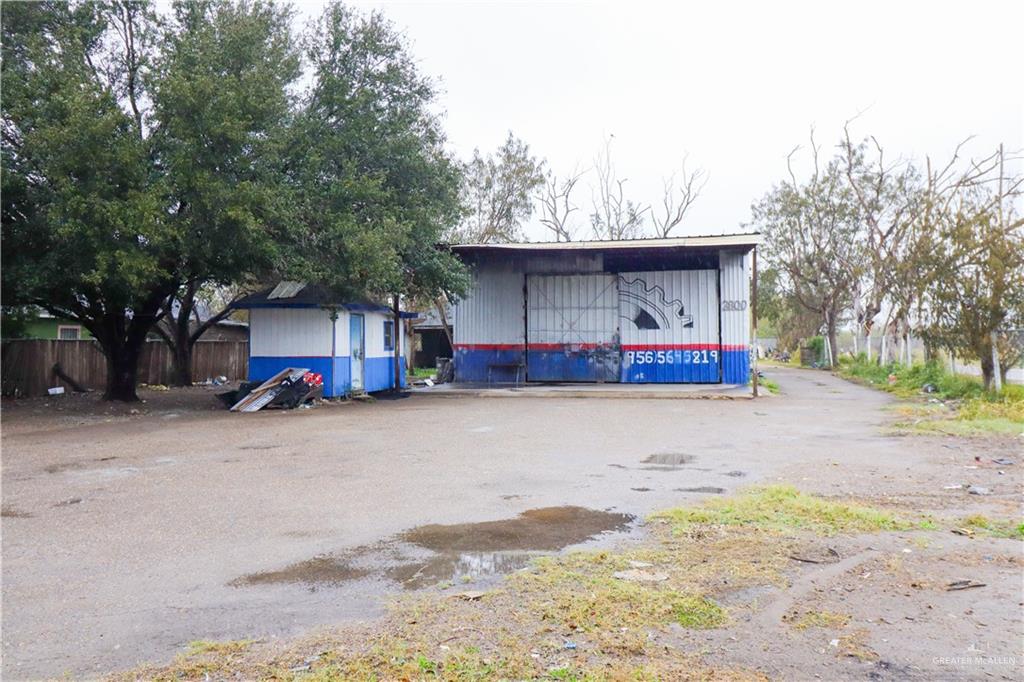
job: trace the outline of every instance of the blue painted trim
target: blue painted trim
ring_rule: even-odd
[[[329,356],[318,357],[298,356],[284,357],[249,356],[248,381],[265,381],[281,371],[290,367],[303,367],[322,375],[324,380],[324,394],[327,398],[336,394],[332,392],[334,378],[333,364]]]
[[[576,352],[539,350],[527,350],[527,374],[531,381],[547,381],[596,382],[602,380],[610,382],[618,382],[620,353],[606,352],[580,351]]]
[[[719,383],[720,351],[714,350],[681,350],[649,351],[638,350],[634,351],[624,351],[621,368],[621,381],[625,383]]]
[[[505,349],[471,350],[460,348],[455,350],[453,360],[455,364],[455,380],[461,382],[477,382],[512,383],[516,380],[516,372],[514,368],[491,368],[490,365],[497,364],[507,365],[525,363],[525,354],[523,349]],[[519,382],[525,381],[525,368],[520,368],[519,373]]]
[[[736,384],[745,385],[750,382],[750,355],[749,350],[729,350],[723,351],[723,361],[722,382],[728,384]]]

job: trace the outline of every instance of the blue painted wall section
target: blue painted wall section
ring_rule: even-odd
[[[749,383],[750,379],[750,360],[749,349],[745,348],[737,349],[723,350],[723,363],[722,382],[726,384],[734,384],[745,385]]]
[[[321,374],[324,380],[324,394],[328,397],[333,394],[329,393],[333,380],[333,369],[330,357],[311,357],[307,356],[293,357],[256,357],[250,356],[249,360],[248,377],[249,381],[265,381],[284,369],[291,367],[302,367]]]
[[[305,367],[324,376],[324,397],[340,397],[350,392],[351,386],[350,364],[351,360],[349,356],[337,356],[332,364],[330,357],[249,357],[248,381],[265,381],[288,367]],[[364,384],[366,392],[386,391],[394,386],[393,357],[366,358]],[[406,370],[405,359],[401,357],[401,386],[406,387]]]
[[[460,382],[478,382],[513,383],[516,379],[516,369],[509,365],[524,364],[524,354],[522,347],[513,348],[479,349],[456,348],[454,354],[455,372],[456,380]],[[519,368],[519,382],[525,381],[525,368]],[[505,367],[497,367],[493,365],[505,365]]]
[[[548,381],[589,382],[604,381],[615,382],[619,381],[619,352],[581,350],[577,352],[558,350],[537,350],[529,349],[527,353],[527,368],[530,381]]]

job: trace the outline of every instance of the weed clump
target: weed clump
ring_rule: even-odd
[[[854,532],[871,532],[909,529],[915,525],[887,512],[856,504],[835,501],[803,493],[791,486],[773,485],[749,490],[733,498],[714,499],[697,508],[677,508],[655,514],[652,518],[669,520],[675,533],[683,533],[695,524],[713,524],[751,527],[778,531],[791,530],[804,530],[826,535]]]

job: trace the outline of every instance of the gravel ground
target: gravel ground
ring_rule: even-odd
[[[426,524],[476,524],[501,521],[535,509],[569,509],[569,517],[590,518],[583,509],[636,516],[758,483],[784,481],[810,491],[950,517],[979,513],[1020,520],[1021,464],[998,469],[983,463],[996,456],[1020,460],[1020,439],[966,439],[886,436],[890,397],[819,372],[769,368],[784,393],[755,401],[525,398],[458,399],[417,396],[401,400],[323,405],[315,409],[236,415],[219,410],[211,389],[143,391],[144,405],[106,407],[93,396],[3,403],[3,678],[28,679],[66,674],[85,678],[151,661],[168,660],[194,639],[291,638],[321,625],[374,620],[382,611],[384,598],[404,588],[393,569],[403,541]],[[1019,542],[949,537],[920,555],[956,555],[939,570],[913,553],[905,571],[931,573],[929,586],[954,577],[984,577],[990,586],[957,593],[898,591],[885,586],[859,593],[841,586],[869,572],[872,539],[854,541],[846,554],[863,557],[834,571],[829,588],[799,583],[787,600],[824,610],[845,593],[846,610],[884,630],[886,621],[903,626],[863,635],[896,673],[925,668],[933,677],[1018,676],[1022,662],[1020,564],[990,558],[1019,552]],[[708,635],[714,661],[747,665],[789,677],[813,664],[813,653],[830,642],[781,641],[754,616],[746,625]],[[358,554],[358,579],[313,582],[254,580],[254,576],[284,574],[298,565],[317,570],[322,556]],[[617,521],[591,545],[637,535]],[[981,498],[944,487],[951,484],[985,485],[993,494]],[[475,567],[480,573],[517,567],[491,560]],[[748,647],[714,639],[738,634],[754,640]]]

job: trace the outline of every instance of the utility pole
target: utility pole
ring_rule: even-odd
[[[753,351],[752,392],[753,397],[757,398],[759,394],[758,359],[757,330],[757,247],[755,243],[752,253],[752,269],[751,298]]]
[[[402,334],[400,312],[400,298],[398,294],[393,295],[393,313],[394,317],[393,330],[394,389],[396,392],[401,390],[402,381],[401,362],[401,338]]]

